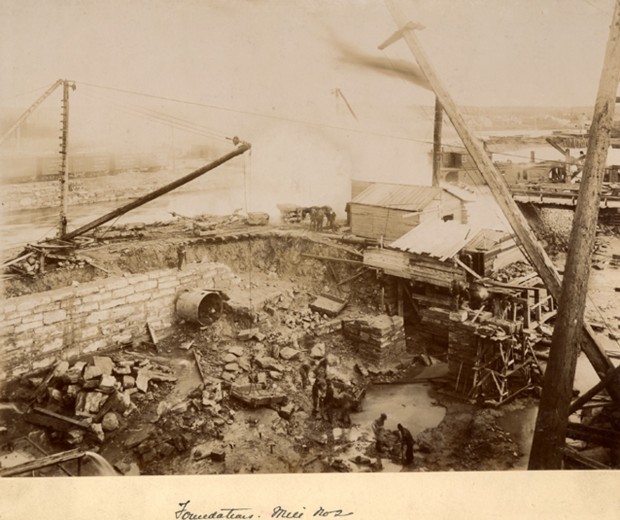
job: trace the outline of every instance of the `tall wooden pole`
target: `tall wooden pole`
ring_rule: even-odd
[[[440,182],[440,176],[442,157],[442,137],[443,115],[443,109],[437,96],[435,100],[434,123],[433,146],[433,155],[432,186],[438,186]]]
[[[62,122],[60,150],[61,162],[61,166],[59,174],[60,180],[60,208],[59,231],[59,237],[66,235],[67,223],[68,187],[68,141],[69,119],[69,87],[75,89],[75,84],[63,79],[62,116]]]
[[[529,469],[561,469],[563,464],[563,454],[576,365],[582,332],[592,250],[595,238],[600,199],[615,107],[616,94],[620,77],[620,0],[616,0],[616,5],[612,21],[590,132],[588,147],[572,229],[562,285],[562,289],[552,339],[552,344],[547,365],[529,462]]]
[[[391,0],[385,0],[386,5],[400,31],[397,32],[405,41],[436,95],[480,173],[489,187],[531,262],[543,281],[547,289],[555,299],[559,299],[561,285],[559,275],[542,246],[536,239],[527,221],[512,198],[512,195],[505,180],[486,153],[480,141],[469,130],[456,105],[436,74],[420,44],[414,30],[415,24],[408,23],[395,6]],[[586,332],[582,346],[587,356],[600,378],[604,378],[610,369],[615,368],[601,346],[597,342],[590,325],[584,324]],[[608,387],[609,395],[620,404],[620,378],[616,378]]]

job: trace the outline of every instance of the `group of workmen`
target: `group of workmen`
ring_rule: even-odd
[[[410,431],[401,424],[399,423],[397,426],[399,432],[401,443],[401,459],[405,465],[412,465],[414,460],[413,453],[414,439]],[[375,437],[375,446],[377,454],[382,454],[385,444],[385,422],[387,418],[387,414],[383,413],[372,423],[372,430]]]
[[[329,420],[330,424],[333,420],[337,401],[333,384],[327,375],[328,359],[325,357],[318,361],[313,369],[308,362],[302,364],[300,370],[302,388],[307,388],[310,384],[310,374],[312,373],[314,377],[312,385],[312,394],[313,408],[312,413],[314,416],[319,415],[325,420]],[[350,418],[347,414],[344,421],[350,424]]]

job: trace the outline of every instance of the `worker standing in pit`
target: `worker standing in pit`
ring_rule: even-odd
[[[382,413],[379,418],[378,418],[373,422],[372,427],[373,433],[375,437],[375,446],[378,453],[382,452],[384,444],[384,427],[387,416],[385,413]]]
[[[401,439],[401,457],[405,465],[411,465],[413,462],[413,450],[414,440],[411,432],[400,424],[398,424],[397,427],[399,431]]]
[[[309,376],[311,368],[309,363],[307,361],[303,361],[301,365],[299,371],[300,372],[302,388],[305,389],[308,385],[310,381]]]
[[[314,382],[312,389],[313,409],[313,415],[315,415],[319,412],[322,412],[323,404],[326,388],[326,383],[325,379],[316,378]]]
[[[330,424],[333,422],[333,415],[335,400],[334,388],[329,378],[326,382],[324,398],[323,399],[323,411],[322,415],[324,420],[328,420]]]

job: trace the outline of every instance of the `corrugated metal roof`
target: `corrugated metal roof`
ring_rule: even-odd
[[[440,183],[440,188],[465,202],[475,202],[477,199],[477,195],[465,189],[445,182]]]
[[[391,243],[389,247],[395,249],[416,254],[427,255],[443,261],[456,255],[475,235],[470,225],[466,224],[461,224],[454,221],[449,221],[445,222],[439,219],[432,219],[422,223],[395,241]]]
[[[367,188],[353,199],[352,203],[401,209],[409,211],[422,211],[435,199],[441,197],[441,189],[435,187],[380,183],[375,183]]]
[[[471,250],[478,250],[483,251],[487,250],[509,238],[511,234],[499,230],[483,229],[476,234],[473,239],[466,244],[465,248]]]

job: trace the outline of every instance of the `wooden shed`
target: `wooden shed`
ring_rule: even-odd
[[[386,274],[437,287],[449,288],[454,280],[465,281],[466,273],[465,265],[482,277],[488,276],[494,271],[516,261],[524,259],[512,236],[506,232],[487,229],[472,229],[470,225],[437,219],[426,221],[383,248],[367,249],[364,254],[364,264],[380,269]]]
[[[466,213],[464,209],[464,203],[473,201],[473,195],[465,196],[455,191],[456,187],[435,187],[380,183],[374,183],[355,196],[348,206],[348,211],[352,233],[365,238],[381,239],[387,243],[397,239],[421,223],[429,220],[440,219],[446,221],[462,222]]]

